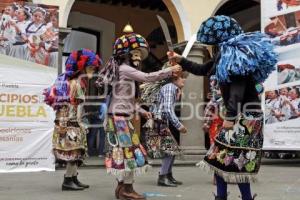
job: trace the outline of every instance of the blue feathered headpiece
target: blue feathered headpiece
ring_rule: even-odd
[[[209,18],[201,24],[201,25],[197,34],[197,40],[202,43],[205,44],[211,45],[215,45],[228,40],[242,33],[243,33],[243,31],[241,27],[237,22],[236,20],[230,17],[222,15],[218,15]]]
[[[218,45],[220,48],[220,58],[217,62],[216,76],[219,82],[230,82],[230,76],[234,75],[243,76],[252,74],[254,79],[258,83],[264,82],[268,76],[275,68],[277,61],[277,55],[274,51],[274,47],[269,39],[263,34],[258,32],[248,33],[244,33],[241,27],[236,20],[230,17],[222,15],[211,17],[202,23],[197,35],[197,39],[202,43],[212,45]]]
[[[261,83],[265,81],[271,72],[275,70],[276,63],[278,62],[278,55],[274,51],[274,47],[269,38],[268,38],[263,34],[259,32],[249,33],[241,34],[228,40],[220,44],[219,44],[221,56],[219,60],[217,61],[216,74],[219,82],[230,82],[230,76],[234,75],[243,76],[252,74],[253,78],[257,83]]]

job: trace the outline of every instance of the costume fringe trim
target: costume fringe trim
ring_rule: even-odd
[[[134,176],[138,176],[144,174],[149,171],[152,167],[152,166],[148,164],[141,167],[136,168],[133,170],[117,169],[111,168],[107,168],[107,173],[118,177],[122,177],[130,175],[133,171],[134,175]]]
[[[184,153],[180,151],[181,150],[175,151],[170,150],[172,151],[165,150],[167,151],[163,151],[163,155],[164,154],[172,156],[180,156]]]
[[[221,177],[228,183],[243,183],[256,182],[257,180],[257,174],[244,173],[232,172],[226,172],[215,167],[211,165],[204,160],[202,160],[195,165],[207,172],[212,174],[216,174]]]
[[[179,152],[169,151],[171,152],[167,151],[164,151],[162,154],[154,156],[148,156],[152,159],[161,159],[167,156],[176,156],[176,159],[179,160],[184,160],[185,157],[183,152]]]
[[[264,82],[273,71],[277,69],[275,67],[278,60],[278,56],[274,49],[275,47],[272,43],[270,39],[266,37],[266,35],[259,32],[252,32],[250,33],[244,33],[234,37],[220,44],[221,57],[217,64],[217,68],[216,75],[219,82],[231,82],[230,77],[233,76],[242,76],[251,75],[258,84]]]

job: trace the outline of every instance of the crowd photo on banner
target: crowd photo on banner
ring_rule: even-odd
[[[287,87],[281,88],[277,90],[271,90],[266,92],[265,107],[266,105],[266,118],[265,120],[266,124],[281,122],[293,119],[300,117],[300,85],[296,85],[298,86]]]
[[[266,113],[265,124],[271,124],[296,119],[300,116],[299,109],[300,111],[299,86],[298,82],[300,79],[299,57],[300,29],[300,5],[298,1],[277,0],[277,9],[274,8],[268,12],[263,12],[262,30],[268,35],[272,42],[276,46],[276,50],[279,54],[279,61],[277,64],[277,71],[275,72],[273,77],[277,77],[277,84],[271,84],[272,88],[266,88],[265,97],[265,107]],[[270,7],[274,1],[264,3],[264,5]],[[276,83],[272,77],[267,82],[272,83],[270,82]],[[290,84],[284,88],[283,84]]]
[[[261,31],[267,35],[275,46],[275,50],[278,55],[278,61],[276,65],[276,69],[269,77],[264,84],[265,87],[263,101],[265,114],[264,139],[264,149],[269,151],[265,152],[265,156],[271,158],[291,158],[296,156],[295,152],[299,147],[299,117],[300,103],[299,94],[300,89],[299,85],[300,77],[300,55],[299,51],[300,47],[300,2],[296,0],[270,0],[266,1],[261,1]]]
[[[0,15],[0,54],[2,54],[29,61],[52,67],[57,68],[58,64],[58,39],[59,35],[58,14],[58,7],[39,5],[27,3],[13,3],[13,4],[6,6],[2,11]]]

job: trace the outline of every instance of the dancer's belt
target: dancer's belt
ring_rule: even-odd
[[[50,49],[48,52],[50,53],[57,52],[58,52],[58,49]]]
[[[22,45],[26,44],[26,42],[17,42],[13,44],[15,46]]]
[[[128,117],[131,115],[127,113],[108,113],[109,116],[119,116]]]

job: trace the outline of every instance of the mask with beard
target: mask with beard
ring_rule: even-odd
[[[130,52],[131,56],[131,57],[130,61],[133,66],[137,68],[139,68],[141,64],[142,60],[142,54],[140,50],[136,49],[134,50],[133,50]]]

